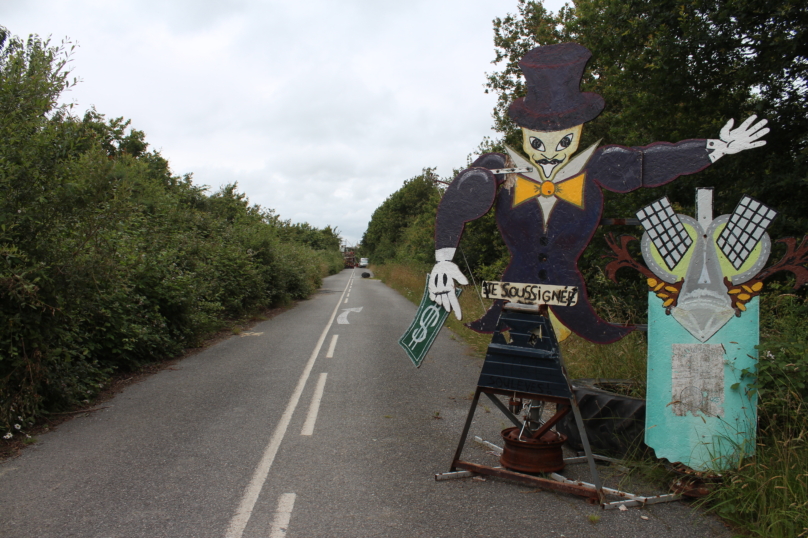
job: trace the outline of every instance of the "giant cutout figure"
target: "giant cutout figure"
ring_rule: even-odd
[[[446,191],[438,208],[435,233],[436,263],[430,275],[428,290],[431,299],[462,320],[462,314],[454,291],[456,282],[462,285],[469,283],[452,260],[466,222],[479,218],[496,205],[497,224],[511,255],[511,261],[501,279],[508,282],[577,287],[581,296],[573,306],[550,306],[550,316],[560,340],[571,331],[588,340],[606,344],[622,338],[634,328],[607,323],[596,314],[588,300],[577,262],[601,220],[603,201],[602,189],[619,192],[663,185],[682,175],[696,173],[725,155],[764,145],[765,141],[759,139],[769,131],[764,120],[757,122],[754,115],[733,130],[733,119],[723,128],[719,139],[697,139],[671,143],[656,143],[645,147],[603,146],[594,145],[577,154],[584,123],[597,117],[604,107],[604,101],[599,95],[580,91],[581,76],[591,53],[579,44],[566,43],[533,48],[519,63],[527,81],[527,95],[514,101],[509,108],[510,118],[522,128],[524,157],[507,147],[511,162],[518,167],[533,167],[533,172],[507,175],[491,173],[510,164],[504,154],[496,153],[484,154],[457,176]],[[481,319],[468,324],[477,332],[493,332],[505,301],[499,299]]]

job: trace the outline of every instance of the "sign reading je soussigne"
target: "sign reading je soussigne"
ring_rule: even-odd
[[[482,286],[482,297],[489,299],[501,299],[521,304],[538,305],[543,304],[557,306],[573,306],[577,304],[579,293],[578,286],[543,285],[537,284],[501,282],[497,281],[483,281]]]

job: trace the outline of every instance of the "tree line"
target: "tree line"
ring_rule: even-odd
[[[72,105],[58,105],[60,95],[77,82],[69,78],[70,42],[57,46],[34,35],[23,41],[0,26],[0,425],[7,439],[40,417],[92,399],[115,373],[175,355],[225,326],[224,322],[305,297],[319,286],[322,276],[343,269],[338,230],[285,221],[272,210],[251,204],[235,185],[227,185],[212,194],[192,182],[192,175],[176,176],[160,153],[150,149],[144,134],[122,118],[108,119],[93,108],[82,115],[73,114]]]

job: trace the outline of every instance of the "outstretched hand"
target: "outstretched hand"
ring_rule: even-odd
[[[766,140],[758,140],[768,133],[771,129],[764,127],[768,122],[764,119],[756,123],[757,115],[752,115],[739,126],[733,130],[734,119],[730,119],[720,131],[720,140],[708,140],[707,147],[712,150],[709,157],[713,163],[725,154],[734,154],[749,149],[760,147],[766,144]]]
[[[455,291],[455,281],[461,285],[467,285],[468,281],[457,266],[457,265],[450,261],[440,261],[435,264],[429,278],[428,290],[430,299],[443,308],[448,312],[454,311],[457,319],[462,321],[462,312]]]

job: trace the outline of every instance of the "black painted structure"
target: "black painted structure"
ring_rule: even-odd
[[[570,386],[564,367],[559,345],[545,306],[537,313],[528,313],[511,310],[506,306],[499,318],[481,373],[462,434],[449,471],[454,473],[458,469],[505,478],[583,496],[596,503],[603,500],[603,491],[574,394]],[[556,403],[556,413],[531,435],[538,439],[572,409],[579,430],[595,487],[566,484],[545,478],[504,469],[485,466],[461,460],[462,453],[481,394],[485,394],[514,425],[522,427],[522,422],[500,400],[496,395],[547,402]]]
[[[486,356],[477,386],[495,389],[564,398],[570,398],[572,394],[562,364],[558,342],[549,319],[541,315],[506,311],[501,315]]]

